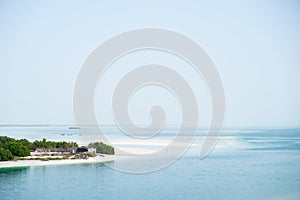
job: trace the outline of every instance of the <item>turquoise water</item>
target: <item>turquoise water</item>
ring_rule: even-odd
[[[225,130],[223,136],[228,138],[233,143],[224,147],[215,149],[209,156],[202,160],[198,159],[197,155],[199,151],[198,147],[193,147],[181,158],[170,166],[155,172],[143,174],[132,174],[116,171],[102,164],[53,166],[47,166],[0,170],[0,199],[90,199],[300,199],[300,130],[293,129],[285,130],[250,130]],[[1,133],[6,132],[5,128],[0,129]]]

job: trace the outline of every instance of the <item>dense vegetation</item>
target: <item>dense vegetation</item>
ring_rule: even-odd
[[[37,148],[65,148],[78,147],[77,143],[75,142],[66,142],[64,141],[60,142],[48,141],[45,139],[41,140],[38,140],[34,141],[31,145],[31,150],[33,150],[33,151]]]
[[[12,160],[14,156],[20,157],[29,156],[30,154],[30,149],[28,145],[29,141],[24,139],[20,140],[18,140],[4,136],[0,136],[0,159],[1,161],[6,160]]]
[[[45,139],[41,140],[37,140],[33,142],[32,143],[25,139],[15,140],[17,139],[10,138],[6,136],[0,136],[0,161],[4,161],[11,160],[15,157],[21,157],[30,156],[30,151],[35,151],[37,147],[38,148],[67,148],[76,147],[78,146],[76,142],[68,142],[62,141],[64,142],[58,142],[48,141]]]
[[[13,156],[11,152],[7,149],[1,148],[0,146],[0,161],[6,161],[14,159],[13,158]]]
[[[115,152],[114,153],[114,148],[112,146],[105,144],[101,142],[94,142],[96,143],[91,143],[87,146],[90,148],[96,148],[96,153],[107,154],[113,155]]]
[[[25,139],[21,139],[19,140],[5,136],[0,136],[0,161],[3,161],[12,160],[17,157],[21,157],[30,156],[30,151],[34,151],[38,148],[65,148],[78,147],[78,144],[75,142],[66,142],[64,141],[60,142],[48,141],[45,139],[41,140],[37,140],[33,142],[31,142]],[[96,143],[91,143],[87,146],[90,148],[96,148],[96,153],[107,154],[113,155],[115,153],[113,147],[109,145],[107,145],[101,142],[94,142]]]

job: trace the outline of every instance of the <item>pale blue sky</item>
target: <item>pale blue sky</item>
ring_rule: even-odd
[[[0,124],[74,124],[72,104],[73,92],[76,77],[82,64],[92,50],[104,41],[114,35],[137,28],[154,27],[170,29],[186,35],[201,45],[212,59],[219,71],[223,80],[227,99],[226,126],[291,127],[300,126],[300,77],[300,3],[296,1],[165,1],[35,1],[8,1],[0,1]],[[109,111],[99,110],[99,117],[103,119],[103,123],[111,123],[111,116]],[[137,108],[136,118],[146,114]],[[141,53],[139,60],[148,60],[147,55]],[[157,94],[158,100],[165,94],[159,90]],[[113,79],[115,75],[111,74],[106,80]],[[207,125],[209,120],[205,119],[203,125]],[[193,76],[191,72],[186,72],[188,76]],[[107,82],[104,86],[108,86],[113,82]],[[137,101],[143,97],[135,96]],[[209,108],[208,103],[201,106]],[[176,123],[177,117],[170,122]],[[164,98],[169,99],[167,93]],[[202,98],[200,91],[198,97]],[[192,83],[194,78],[190,77]]]

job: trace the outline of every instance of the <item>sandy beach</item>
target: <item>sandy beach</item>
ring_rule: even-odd
[[[80,159],[52,160],[47,161],[35,160],[28,160],[8,161],[1,161],[0,164],[0,168],[5,168],[22,167],[35,166],[62,165],[81,164],[85,164],[100,163],[112,161],[117,159],[121,159],[121,157],[116,155],[106,155],[103,157],[104,156],[99,156],[92,158],[84,159]]]

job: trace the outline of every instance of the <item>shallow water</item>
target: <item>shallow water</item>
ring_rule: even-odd
[[[223,135],[226,139],[231,141],[230,145],[215,149],[209,156],[202,160],[197,157],[199,150],[198,146],[191,147],[187,153],[175,163],[170,166],[155,172],[143,174],[132,174],[116,171],[102,164],[34,167],[8,170],[0,170],[0,199],[91,199],[300,199],[300,131],[293,129],[279,130],[226,130]],[[43,132],[44,136],[59,133],[67,128],[57,130],[49,128]],[[12,135],[13,131],[6,132],[4,128],[0,128],[1,136],[5,132]]]

